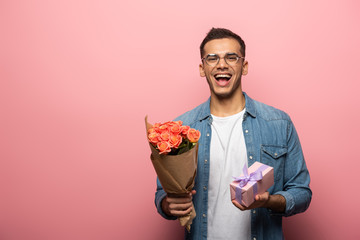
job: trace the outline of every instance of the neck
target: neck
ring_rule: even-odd
[[[214,116],[224,117],[233,115],[240,112],[244,109],[245,105],[245,97],[243,93],[242,92],[237,94],[236,94],[230,98],[220,98],[211,93],[210,111]]]

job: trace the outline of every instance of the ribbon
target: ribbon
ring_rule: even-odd
[[[248,173],[248,169],[246,165],[247,164],[244,164],[243,171],[243,176],[239,177],[233,177],[235,182],[239,182],[239,183],[236,188],[235,195],[235,196],[239,203],[241,203],[242,195],[242,189],[246,184],[251,183],[255,183],[263,178],[262,173],[268,166],[264,165],[260,166],[257,170],[249,174]],[[257,184],[256,184],[253,187],[253,189],[254,197],[257,193]]]

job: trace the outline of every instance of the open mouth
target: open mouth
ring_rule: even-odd
[[[214,76],[217,81],[229,81],[231,79],[232,75],[230,74],[217,74]]]
[[[230,78],[231,80],[232,75],[228,73],[220,73],[222,74],[218,73],[220,74],[215,74],[214,77],[218,85],[222,86],[226,86],[229,82]]]

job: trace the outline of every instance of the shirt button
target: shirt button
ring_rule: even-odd
[[[207,133],[207,137],[211,136],[209,135],[211,134]]]
[[[253,210],[254,215],[256,212],[256,210]]]
[[[253,159],[253,157],[251,156],[248,157],[251,159]]]
[[[201,215],[205,218],[206,216],[206,214]]]
[[[206,163],[209,161],[206,159],[203,161]]]
[[[206,192],[207,188],[205,185],[203,188]]]
[[[279,154],[275,153],[273,154],[276,156]]]
[[[256,240],[256,237],[254,237],[253,240]]]
[[[245,133],[248,133],[248,130],[245,130]]]

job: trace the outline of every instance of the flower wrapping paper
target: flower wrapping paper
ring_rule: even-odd
[[[261,173],[262,179],[257,181],[253,180],[248,181],[245,185],[241,187],[240,181],[236,180],[230,183],[230,188],[231,200],[235,200],[243,206],[248,207],[254,202],[256,194],[261,194],[263,193],[274,184],[274,172],[273,167],[263,164],[259,162],[256,162],[247,169],[249,177],[250,176],[256,173]],[[243,173],[239,178],[244,178],[247,174]]]
[[[183,153],[179,155],[168,155],[160,154],[158,150],[153,146],[149,143],[151,151],[151,155],[150,157],[154,168],[161,184],[165,192],[173,196],[181,196],[190,193],[194,186],[197,169],[198,144],[190,150]],[[181,226],[185,226],[188,231],[190,231],[192,221],[196,216],[195,208],[193,206],[193,210],[186,216],[180,217],[179,219]],[[151,128],[152,124],[148,123],[146,115],[145,122],[147,130]]]

